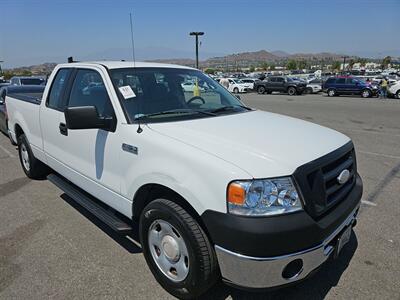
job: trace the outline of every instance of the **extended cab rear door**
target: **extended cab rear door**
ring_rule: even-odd
[[[43,122],[43,126],[48,127],[45,140],[50,139],[54,145],[45,147],[49,159],[49,165],[72,182],[117,210],[124,212],[131,210],[131,204],[120,196],[120,163],[118,154],[121,149],[121,139],[118,134],[118,119],[109,95],[112,87],[107,84],[107,73],[95,65],[82,68],[74,68],[69,79],[63,97],[63,106],[62,111],[51,112],[51,118]],[[65,107],[76,107],[79,106],[95,106],[99,114],[104,117],[113,117],[117,125],[114,131],[108,131],[101,129],[83,129],[75,130],[67,129],[64,112]]]

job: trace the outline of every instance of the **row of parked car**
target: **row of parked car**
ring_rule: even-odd
[[[317,78],[313,78],[306,80],[294,77],[282,76],[269,76],[262,80],[254,78],[231,78],[223,79],[229,81],[227,88],[230,92],[237,93],[252,91],[262,94],[270,94],[274,92],[286,93],[290,95],[300,95],[304,93],[314,93],[325,92],[329,97],[344,95],[359,95],[364,98],[373,97],[379,95],[379,80],[368,82],[353,76],[340,76],[330,77],[323,79]],[[400,81],[393,80],[389,80],[388,91],[388,96],[396,97],[400,99]],[[217,82],[221,82],[222,78],[216,78]]]

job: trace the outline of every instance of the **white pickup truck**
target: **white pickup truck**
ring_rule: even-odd
[[[362,191],[362,182],[357,172],[354,145],[348,137],[331,129],[293,118],[249,108],[220,85],[198,70],[186,67],[151,63],[111,62],[64,63],[57,66],[50,77],[41,100],[10,94],[6,98],[11,139],[18,144],[22,168],[29,178],[47,177],[67,194],[113,228],[125,235],[131,228],[131,222],[139,222],[140,241],[147,263],[158,282],[170,293],[181,298],[194,298],[205,292],[221,278],[227,283],[238,287],[255,289],[281,286],[305,279],[331,256],[337,256],[350,237],[359,208]],[[203,88],[196,95],[182,88],[182,82],[197,82]]]

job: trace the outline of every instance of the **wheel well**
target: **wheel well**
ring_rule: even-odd
[[[165,186],[158,184],[146,184],[139,188],[135,195],[133,200],[132,211],[132,215],[134,219],[139,219],[142,212],[145,207],[153,200],[161,198],[165,198],[178,204],[188,212],[200,225],[210,238],[207,229],[200,216],[195,209],[191,206],[189,202],[179,194],[171,189]]]
[[[18,141],[19,136],[24,133],[21,127],[17,124],[15,126],[15,130],[16,140]]]

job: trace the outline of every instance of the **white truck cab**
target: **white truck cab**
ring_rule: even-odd
[[[64,63],[57,66],[50,77],[41,100],[7,94],[10,137],[18,144],[21,166],[28,177],[39,178],[55,172],[50,179],[90,211],[92,198],[99,200],[139,225],[140,240],[147,263],[158,282],[170,293],[181,298],[194,298],[208,290],[220,278],[230,284],[246,288],[267,288],[281,286],[304,279],[332,255],[337,256],[348,240],[356,219],[362,192],[362,183],[357,171],[354,145],[348,137],[331,129],[293,118],[249,108],[216,82],[198,70],[186,67],[151,63],[113,62]],[[122,232],[130,227],[103,212],[96,215]],[[195,91],[182,89],[183,82],[195,82],[202,88]]]

